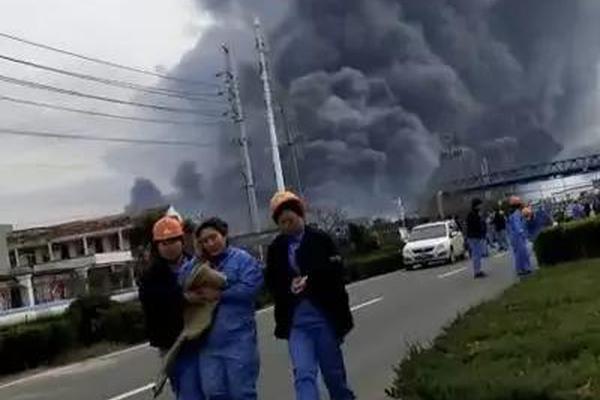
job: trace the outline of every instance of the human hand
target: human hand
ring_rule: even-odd
[[[297,277],[292,280],[291,291],[293,294],[298,295],[302,293],[306,288],[307,284],[307,276],[302,276],[304,277]]]

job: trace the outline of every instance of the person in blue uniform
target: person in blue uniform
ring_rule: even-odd
[[[508,233],[513,254],[514,266],[517,275],[524,276],[528,275],[532,273],[531,260],[528,245],[528,239],[529,235],[526,220],[523,214],[524,206],[520,198],[514,196],[510,198],[509,202],[511,209],[511,213],[508,220]]]
[[[296,400],[316,400],[320,398],[318,380],[320,370],[332,400],[351,400],[356,398],[348,383],[341,345],[344,338],[353,328],[353,320],[345,285],[342,259],[332,239],[324,232],[306,225],[304,204],[300,198],[291,192],[284,191],[276,193],[271,202],[272,216],[281,231],[269,247],[267,261],[266,282],[274,300],[275,334],[277,338],[287,340],[293,371]]]
[[[228,224],[219,218],[211,218],[200,225],[196,231],[197,248],[201,251],[202,257],[210,262],[211,266],[226,276],[226,283],[223,291],[208,289],[204,296],[220,300],[209,332],[204,340],[200,358],[200,369],[206,400],[257,400],[256,386],[259,375],[259,356],[255,316],[257,297],[263,285],[263,274],[260,262],[247,252],[228,244]]]
[[[165,217],[156,222],[153,228],[153,239],[150,266],[141,277],[139,291],[139,296],[145,316],[147,334],[151,346],[158,348],[161,355],[165,354],[173,344],[179,335],[183,327],[183,306],[191,294],[183,291],[182,286],[187,275],[191,272],[194,262],[193,258],[184,252],[184,234],[183,227],[180,221],[173,217]],[[179,354],[169,377],[171,385],[177,400],[204,400],[199,364],[199,357],[201,346],[200,341],[192,341],[184,345]]]
[[[487,235],[487,225],[482,216],[483,201],[479,199],[473,199],[471,206],[471,210],[467,217],[467,239],[473,264],[474,276],[476,279],[485,277],[486,275],[482,268],[482,260],[485,256],[487,251],[487,243],[486,239]]]

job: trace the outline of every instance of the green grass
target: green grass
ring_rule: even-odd
[[[588,260],[539,271],[537,275],[507,290],[501,298],[480,305],[459,318],[427,349],[413,347],[409,355],[396,370],[396,378],[388,393],[389,397],[410,400],[489,400],[535,399],[539,400],[600,399],[600,260]]]

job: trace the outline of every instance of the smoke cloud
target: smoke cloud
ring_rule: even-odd
[[[259,194],[263,205],[274,188],[261,93],[252,41],[252,16],[260,15],[269,34],[273,77],[277,100],[288,112],[285,120],[277,114],[282,143],[285,130],[291,125],[299,136],[301,148],[300,171],[309,202],[339,205],[354,214],[386,213],[394,209],[393,197],[401,196],[414,203],[430,184],[479,172],[484,157],[491,171],[551,159],[589,130],[597,100],[600,3],[583,0],[300,0],[285,2],[198,0],[199,7],[212,13],[216,24],[173,72],[187,78],[221,66],[220,42],[232,42],[240,51],[243,98],[247,113]],[[188,172],[185,179],[176,179],[181,194],[203,200],[205,208],[244,219],[245,211],[237,148],[230,143],[236,131],[228,130],[218,151],[218,168],[202,164],[209,193],[203,194],[195,175]],[[448,137],[465,150],[465,160],[443,160],[440,155],[449,145]],[[139,190],[139,180],[131,193]]]

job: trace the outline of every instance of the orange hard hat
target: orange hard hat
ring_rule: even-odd
[[[304,211],[304,203],[301,198],[294,193],[290,191],[281,191],[276,193],[272,198],[270,203],[270,207],[272,215],[275,216],[278,212],[281,206],[286,203],[293,202],[297,203]]]
[[[162,241],[181,237],[184,235],[183,228],[181,222],[171,216],[167,216],[162,218],[155,223],[153,227],[153,241]]]
[[[520,197],[516,196],[511,196],[509,199],[509,205],[514,206],[519,206],[523,204],[523,203]]]

